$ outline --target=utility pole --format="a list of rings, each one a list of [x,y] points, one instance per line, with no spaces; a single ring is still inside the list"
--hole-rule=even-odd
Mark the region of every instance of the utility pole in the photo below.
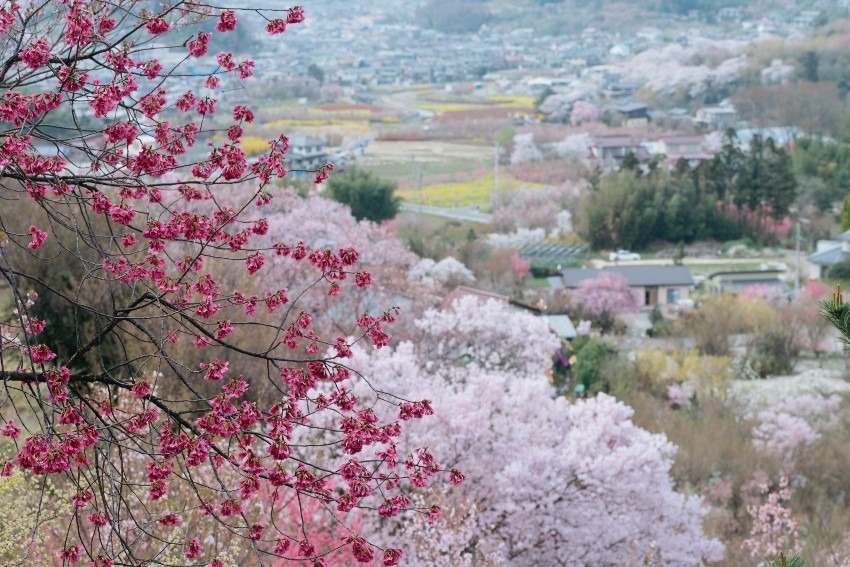
[[[798,217],[795,227],[795,248],[796,260],[795,287],[794,300],[797,301],[799,297],[801,280],[800,267],[800,243],[802,239],[801,236],[800,225],[801,223],[808,224],[810,220],[802,217]]]
[[[796,248],[795,252],[796,256],[796,266],[795,285],[795,289],[794,300],[797,301],[799,297],[800,281],[800,224],[798,219],[795,225],[796,229],[795,240]]]
[[[494,142],[494,193],[498,194],[499,188],[499,150],[500,148],[498,142]]]
[[[415,160],[415,154],[411,154],[411,168],[409,178],[409,185],[410,189],[414,188],[417,170],[417,164]],[[421,187],[420,185],[419,196],[419,202],[420,206],[418,212],[421,217],[422,196],[421,195]]]

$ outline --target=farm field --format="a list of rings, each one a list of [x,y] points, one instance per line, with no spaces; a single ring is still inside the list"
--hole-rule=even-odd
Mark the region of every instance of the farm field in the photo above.
[[[369,144],[364,156],[358,160],[357,165],[382,176],[396,179],[400,185],[398,195],[408,201],[443,207],[478,206],[485,208],[490,207],[492,194],[496,187],[495,176],[491,171],[493,151],[490,146],[437,141],[376,141]],[[500,174],[499,190],[511,190],[523,186],[536,187],[537,185],[516,180],[503,170]],[[420,172],[422,176],[422,189],[420,194],[418,184]]]
[[[398,182],[401,190],[418,184],[419,171],[422,171],[423,184],[430,184],[446,182],[468,175],[470,170],[486,169],[492,167],[492,163],[484,160],[472,161],[460,159],[447,159],[443,161],[421,162],[417,159],[412,162],[409,157],[407,161],[395,161],[391,162],[367,161],[360,158],[355,165],[359,168],[372,172],[380,177],[393,179]]]
[[[415,103],[415,108],[438,113],[463,111],[476,109],[499,108],[525,111],[534,110],[534,98],[530,96],[505,96],[477,97],[454,97],[443,100],[430,97],[424,101]]]
[[[492,161],[493,151],[492,146],[436,141],[375,141],[370,143],[366,153],[359,162],[364,165],[372,165],[376,163],[399,162],[409,163],[413,157],[418,162],[430,163],[459,160],[478,162],[486,160]]]
[[[492,173],[488,173],[483,176],[471,180],[443,183],[423,186],[421,192],[416,188],[408,188],[399,190],[397,194],[409,202],[421,202],[428,205],[446,207],[478,206],[485,210],[490,206],[495,188],[495,178]],[[524,183],[511,178],[501,177],[499,181],[499,190],[511,190],[524,186],[533,186],[532,184]]]

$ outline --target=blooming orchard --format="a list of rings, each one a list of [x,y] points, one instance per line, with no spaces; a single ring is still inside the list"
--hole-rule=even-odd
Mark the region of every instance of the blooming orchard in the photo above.
[[[298,199],[278,187],[288,172],[286,135],[269,140],[267,152],[248,162],[242,136],[258,118],[254,108],[227,100],[228,88],[252,80],[254,61],[218,47],[250,16],[265,18],[265,32],[274,36],[305,20],[301,7],[279,10],[234,9],[184,2],[156,7],[135,0],[7,3],[1,5],[0,122],[0,296],[9,300],[0,304],[0,488],[42,487],[38,498],[26,490],[27,517],[0,548],[3,560],[92,565],[187,564],[272,564],[293,561],[316,565],[363,563],[449,565],[482,560],[528,565],[604,565],[659,561],[667,565],[695,565],[720,558],[722,547],[701,532],[701,499],[674,491],[669,473],[675,448],[664,438],[636,427],[628,407],[606,396],[573,404],[552,397],[544,376],[558,342],[541,321],[494,301],[460,297],[447,310],[426,310],[412,329],[397,325],[396,298],[418,309],[443,284],[471,281],[463,265],[450,261],[423,267],[380,226],[356,223],[342,206],[316,198]],[[633,299],[620,280],[582,299],[590,316],[605,318]],[[320,184],[334,168],[328,164],[307,173]],[[389,345],[396,328],[412,340]],[[412,516],[417,535],[403,527]]]
[[[302,308],[305,289],[332,299],[372,285],[372,274],[361,267],[359,251],[338,234],[334,242],[307,242],[294,233],[277,237],[266,212],[279,194],[275,181],[287,175],[285,135],[269,140],[268,151],[249,164],[240,142],[257,115],[244,104],[226,104],[224,87],[251,80],[255,63],[237,53],[212,51],[215,40],[237,29],[242,11],[262,16],[272,36],[305,20],[300,6],[284,10],[225,9],[187,1],[158,6],[136,1],[9,2],[0,7],[1,90],[0,180],[0,291],[11,299],[10,320],[0,328],[0,474],[50,475],[58,480],[72,504],[55,539],[55,561],[95,565],[166,563],[221,564],[239,544],[261,563],[290,559],[322,565],[331,551],[346,551],[355,561],[397,565],[404,553],[390,542],[377,548],[345,520],[355,507],[384,516],[415,508],[407,493],[440,477],[459,484],[463,474],[447,470],[425,449],[400,444],[402,421],[430,414],[428,402],[379,394],[380,404],[362,404],[351,390],[361,380],[342,363],[352,356],[352,342],[386,347],[397,310],[389,307],[337,316],[336,333],[329,336],[316,303]],[[339,525],[314,539],[304,519],[318,510]],[[297,441],[320,422],[329,441],[320,448]],[[271,265],[283,263],[299,278],[267,278]],[[310,172],[319,183],[328,177],[332,164]],[[239,265],[243,278],[224,276],[224,266]],[[424,504],[422,509],[433,521],[440,512]],[[36,515],[33,532],[49,519]],[[206,67],[212,71],[199,77],[192,70]],[[289,520],[276,522],[281,509]]]
[[[561,398],[553,399],[543,373],[558,343],[545,324],[530,314],[517,312],[504,303],[467,296],[456,300],[449,309],[428,311],[418,323],[422,334],[416,341],[355,357],[355,364],[369,370],[379,391],[384,383],[398,394],[424,390],[437,412],[433,419],[411,424],[402,436],[443,456],[449,466],[461,462],[469,481],[442,498],[446,515],[455,519],[447,528],[438,523],[428,529],[429,538],[414,537],[408,552],[415,565],[479,564],[501,556],[508,564],[550,566],[564,563],[586,566],[645,564],[696,566],[722,557],[723,545],[701,533],[702,499],[674,491],[669,473],[675,449],[663,435],[651,434],[631,422],[632,410],[606,395],[572,404]],[[375,396],[361,383],[354,391],[365,397]],[[393,533],[396,525],[382,525],[386,533]],[[408,417],[415,416],[418,408],[411,406]]]

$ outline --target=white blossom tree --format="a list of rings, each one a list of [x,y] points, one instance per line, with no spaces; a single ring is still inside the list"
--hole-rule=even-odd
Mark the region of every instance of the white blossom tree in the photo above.
[[[424,334],[419,340],[354,358],[369,367],[377,387],[391,382],[398,393],[413,388],[427,397],[437,414],[422,427],[412,423],[405,433],[407,439],[447,457],[446,466],[462,467],[469,480],[441,502],[446,514],[461,513],[456,534],[441,534],[439,526],[429,528],[430,540],[408,546],[407,557],[415,565],[460,565],[474,556],[486,558],[503,557],[508,564],[595,566],[637,564],[647,559],[666,565],[698,565],[722,558],[723,545],[703,534],[700,521],[705,513],[700,498],[676,492],[669,474],[676,448],[664,437],[641,429],[631,421],[632,409],[606,395],[573,404],[562,398],[553,399],[544,374],[557,342],[540,320],[494,300],[483,302],[467,296],[455,301],[448,310],[426,312],[419,325]],[[364,387],[356,393],[368,397],[370,392]]]
[[[514,139],[514,148],[510,158],[511,164],[516,164],[531,161],[539,161],[543,159],[543,155],[539,148],[535,145],[533,134],[518,134]]]

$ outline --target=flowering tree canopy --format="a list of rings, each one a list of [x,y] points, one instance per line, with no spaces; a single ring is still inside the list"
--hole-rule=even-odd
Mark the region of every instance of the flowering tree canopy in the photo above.
[[[89,561],[97,567],[113,565],[237,562],[250,553],[260,564],[288,559],[324,564],[331,551],[342,548],[361,563],[380,555],[385,566],[399,563],[403,551],[366,542],[348,518],[352,513],[416,508],[406,494],[444,471],[427,450],[400,446],[401,420],[428,415],[427,404],[374,392],[381,404],[361,405],[351,387],[362,379],[345,365],[354,342],[385,347],[397,308],[335,315],[334,335],[321,322],[330,307],[306,300],[311,293],[331,299],[373,285],[354,244],[339,231],[332,240],[305,239],[272,225],[276,182],[288,174],[286,135],[269,140],[268,151],[250,163],[241,147],[243,132],[255,119],[255,111],[242,104],[228,104],[224,87],[250,80],[255,62],[232,52],[211,53],[216,37],[235,31],[243,11],[262,16],[267,34],[279,34],[304,20],[303,9],[227,9],[189,2],[168,3],[151,13],[151,3],[132,1],[11,2],[0,7],[0,90],[0,168],[0,291],[9,301],[0,335],[0,475],[47,476],[58,489],[44,496],[21,546],[34,563]],[[60,523],[48,544],[50,560],[29,545],[48,522]],[[321,512],[338,525],[317,541],[307,523]],[[299,441],[320,420],[329,439],[322,448]],[[334,167],[328,164],[308,173],[323,182]],[[69,505],[50,518],[47,509],[56,498]]]
[[[514,149],[510,158],[511,164],[516,164],[528,161],[538,161],[543,159],[543,154],[534,143],[533,134],[521,134],[514,137]]]
[[[760,422],[753,430],[753,442],[758,450],[781,457],[784,465],[789,466],[795,457],[799,456],[800,450],[815,443],[821,436],[821,432],[830,430],[836,426],[838,412],[841,402],[840,396],[834,395],[830,397],[806,394],[773,404],[770,408],[759,411],[755,416]]]
[[[592,122],[598,120],[601,115],[601,110],[595,105],[583,100],[579,100],[574,103],[570,117],[571,125],[578,126],[587,122]]]
[[[571,213],[566,209],[571,205],[579,191],[578,186],[569,184],[561,186],[543,189],[537,188],[521,188],[505,193],[493,193],[493,215],[492,224],[501,232],[508,232],[520,227],[532,229],[540,228],[546,231],[572,232]]]
[[[639,309],[638,302],[625,277],[615,272],[602,272],[595,277],[580,282],[576,290],[576,298],[583,314],[587,317],[598,320],[604,323],[611,323],[617,315],[637,313]]]
[[[377,386],[390,383],[398,393],[426,390],[436,413],[433,420],[412,423],[403,436],[447,458],[446,464],[463,463],[468,481],[443,499],[446,516],[459,518],[448,533],[437,523],[408,550],[417,565],[459,565],[500,557],[508,564],[549,566],[563,563],[585,566],[643,564],[644,560],[665,565],[696,566],[722,557],[722,545],[702,534],[701,519],[705,513],[700,499],[675,492],[670,474],[675,448],[663,435],[652,434],[631,422],[632,409],[605,395],[571,404],[563,398],[553,398],[543,373],[558,342],[543,321],[495,300],[484,301],[468,296],[455,300],[449,309],[426,312],[420,324],[428,339],[355,356],[355,363],[369,368]],[[468,348],[457,336],[477,337],[474,348]],[[355,392],[369,398],[372,394],[361,383]],[[393,526],[382,527],[391,534]]]
[[[431,285],[439,284],[448,286],[467,285],[475,282],[475,278],[474,273],[461,262],[453,257],[449,256],[437,262],[429,258],[424,258],[420,260],[412,267],[408,273],[408,279],[411,281],[416,281]]]

